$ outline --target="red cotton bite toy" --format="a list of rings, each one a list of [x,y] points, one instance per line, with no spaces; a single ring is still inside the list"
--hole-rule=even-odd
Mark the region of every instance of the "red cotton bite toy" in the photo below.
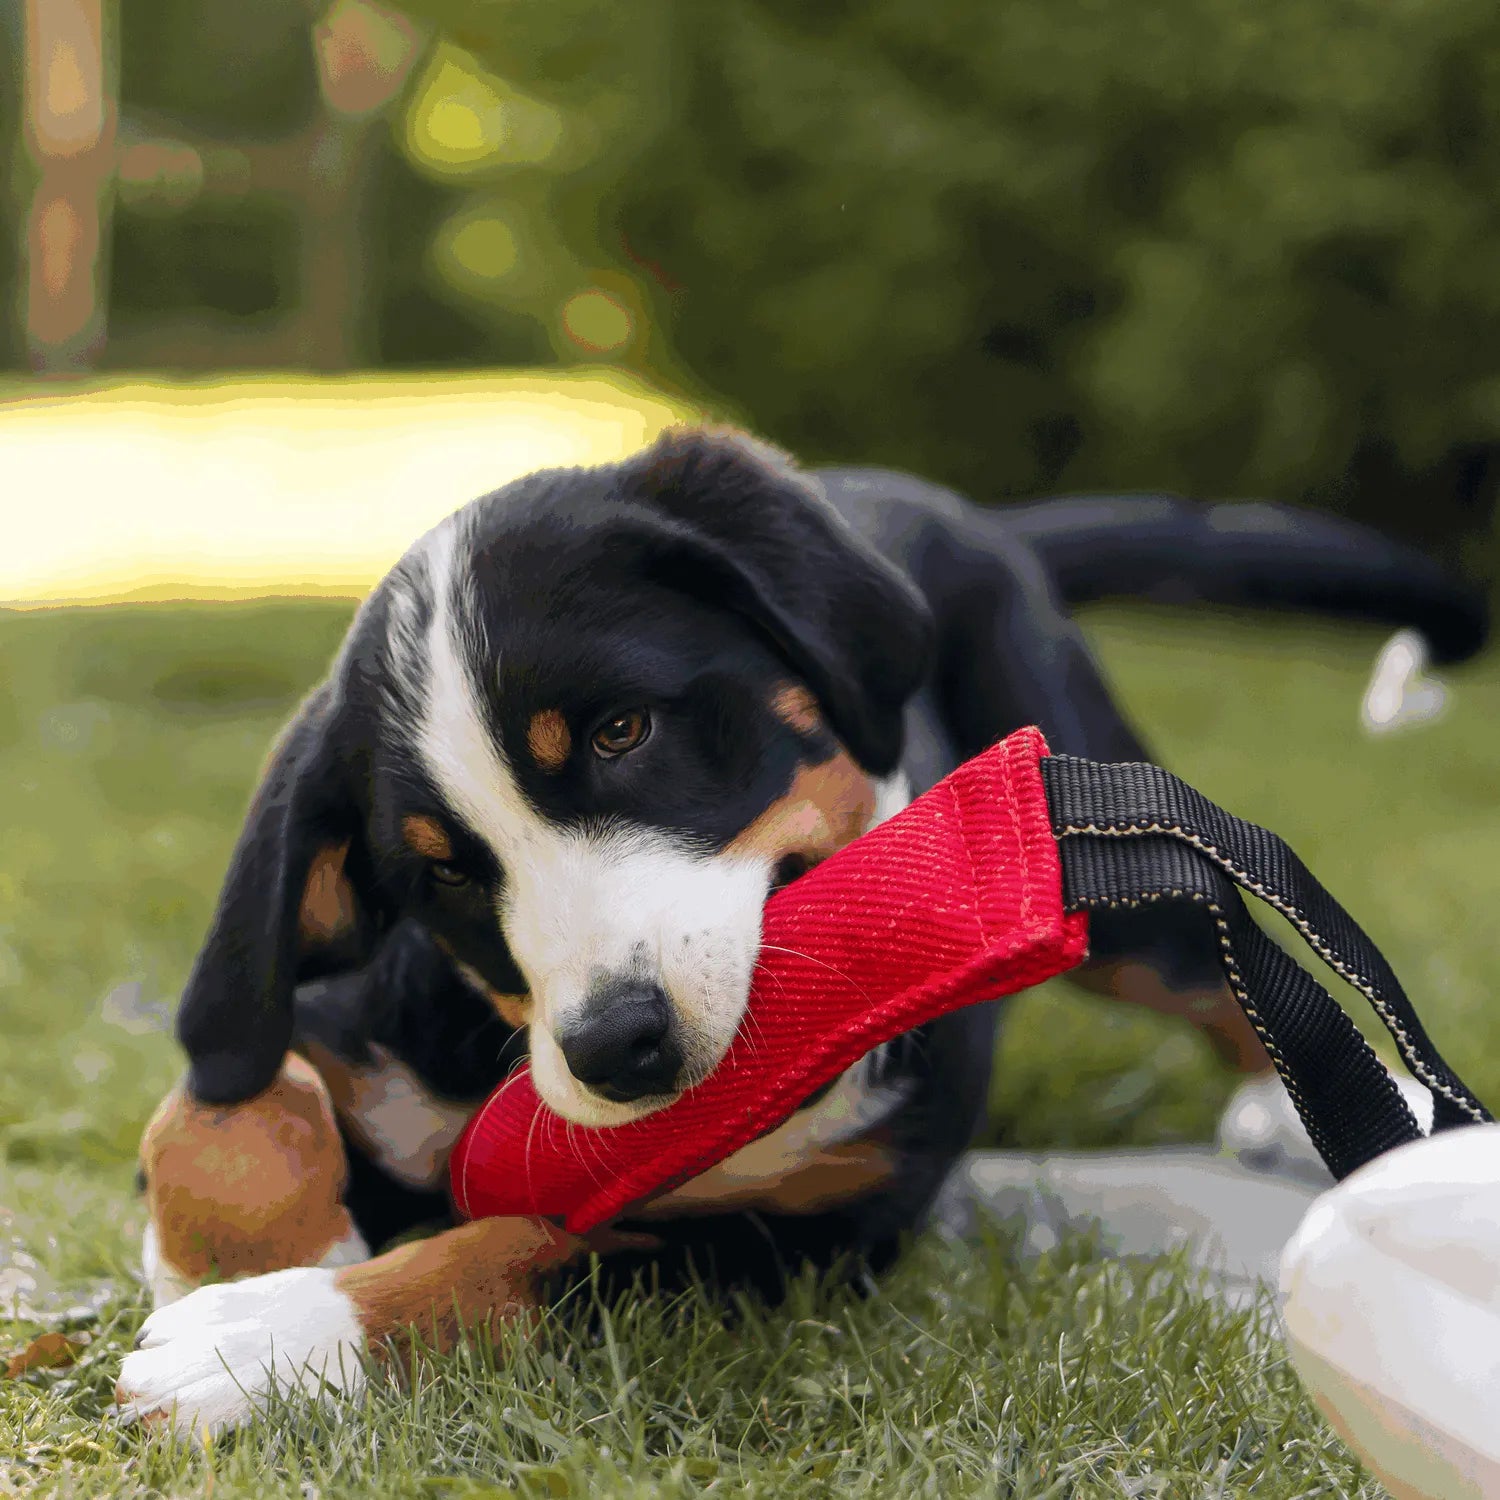
[[[570,1125],[541,1102],[524,1068],[501,1085],[474,1116],[451,1155],[450,1172],[455,1204],[466,1217],[541,1216],[561,1219],[568,1230],[580,1234],[721,1161],[783,1121],[816,1089],[879,1045],[945,1013],[1031,986],[1078,965],[1087,953],[1087,918],[1063,911],[1059,858],[1038,765],[1048,749],[1039,730],[1023,729],[963,765],[903,810],[773,896],[765,907],[761,956],[744,1023],[716,1071],[667,1108],[625,1125],[602,1129]]]

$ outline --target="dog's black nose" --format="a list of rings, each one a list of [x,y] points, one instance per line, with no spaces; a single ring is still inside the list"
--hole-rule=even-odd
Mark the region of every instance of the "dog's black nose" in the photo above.
[[[570,1071],[578,1081],[613,1101],[627,1102],[676,1090],[683,1060],[673,1033],[671,1005],[661,987],[637,982],[616,982],[592,993],[581,1021],[557,1039]]]

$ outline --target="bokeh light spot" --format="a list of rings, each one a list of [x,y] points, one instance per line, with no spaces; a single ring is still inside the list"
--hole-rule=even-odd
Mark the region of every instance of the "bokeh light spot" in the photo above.
[[[505,222],[492,216],[475,216],[460,224],[449,237],[446,248],[453,261],[468,275],[485,280],[497,278],[514,269],[519,258],[519,249],[515,234]]]
[[[408,116],[408,141],[413,152],[426,163],[439,168],[470,168],[484,161],[500,141],[505,125],[505,104],[492,79],[475,64],[460,61],[456,49],[443,48],[431,66]]]
[[[622,303],[608,293],[597,288],[573,295],[564,306],[562,315],[564,328],[571,341],[592,352],[607,352],[619,349],[628,342],[633,332],[634,322],[630,312]]]
[[[545,161],[555,152],[564,131],[558,111],[515,90],[460,49],[445,44],[438,49],[416,91],[406,122],[407,149],[420,164],[438,173],[460,176],[493,167]]]

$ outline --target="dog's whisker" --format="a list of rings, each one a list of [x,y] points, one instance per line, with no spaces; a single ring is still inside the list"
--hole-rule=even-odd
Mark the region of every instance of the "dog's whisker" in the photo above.
[[[568,1133],[569,1147],[576,1160],[604,1170],[605,1164],[600,1154],[597,1138],[597,1132],[594,1128],[569,1122]]]
[[[580,1133],[580,1127],[573,1120],[566,1120],[564,1134],[568,1154],[580,1162],[586,1160]]]
[[[747,1009],[742,1015],[740,1025],[749,1045],[749,1050],[753,1052],[758,1044],[764,1040],[765,1035],[764,1030],[758,1018],[753,1011]]]
[[[773,968],[764,964],[757,957],[753,967],[755,972],[775,983],[779,993],[785,993],[785,981]],[[753,1013],[747,1009],[745,1013],[745,1019],[754,1021]]]
[[[569,1120],[564,1120],[564,1139],[567,1152],[576,1160],[582,1161],[584,1157],[580,1147],[576,1122]]]
[[[585,1131],[583,1138],[588,1145],[594,1162],[598,1167],[603,1177],[609,1177],[609,1163],[597,1129],[590,1128]]]
[[[501,1084],[491,1097],[489,1102],[490,1106],[498,1105],[507,1093],[527,1075],[520,1070],[525,1058],[517,1060],[512,1066]]]
[[[528,1196],[533,1194],[533,1182],[531,1166],[533,1140],[539,1124],[542,1120],[545,1112],[540,1110],[533,1113],[531,1120],[528,1126],[525,1144],[523,1150],[523,1170],[527,1184]]]
[[[774,952],[797,958],[826,970],[858,991],[867,1001],[871,998],[867,990],[851,975],[832,964],[801,951],[776,945],[763,943],[761,951]]]
[[[519,1043],[525,1049],[528,1041],[527,1028],[518,1028],[509,1035],[502,1044],[497,1055],[497,1061],[504,1061],[506,1052],[513,1044]],[[527,1054],[524,1049],[518,1058],[517,1063],[523,1060]]]

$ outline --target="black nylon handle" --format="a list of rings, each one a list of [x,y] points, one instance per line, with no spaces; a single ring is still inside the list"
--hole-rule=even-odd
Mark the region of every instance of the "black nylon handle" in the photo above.
[[[1071,910],[1137,906],[1160,900],[1187,900],[1206,907],[1219,929],[1220,956],[1231,988],[1263,1042],[1316,1146],[1337,1179],[1393,1146],[1421,1136],[1415,1120],[1385,1069],[1353,1023],[1322,986],[1256,927],[1233,885],[1249,890],[1287,917],[1317,954],[1368,1000],[1393,1037],[1407,1067],[1434,1095],[1434,1130],[1491,1120],[1489,1114],[1438,1053],[1390,966],[1373,943],[1278,835],[1226,812],[1166,770],[1144,763],[1109,764],[1048,755],[1039,763],[1062,860],[1065,906]]]

